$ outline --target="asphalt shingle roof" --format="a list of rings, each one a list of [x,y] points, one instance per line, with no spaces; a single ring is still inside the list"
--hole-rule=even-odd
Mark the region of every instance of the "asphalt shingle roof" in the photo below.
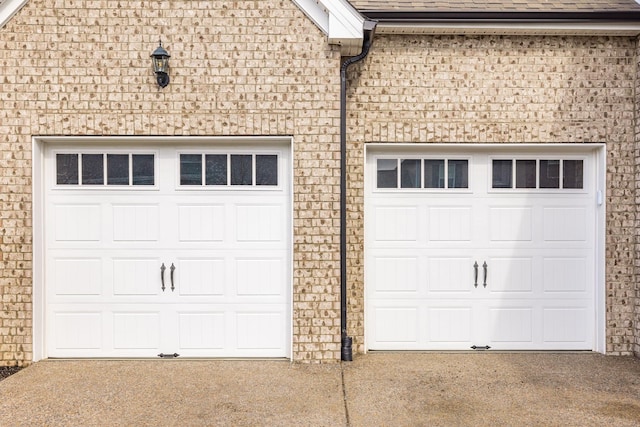
[[[397,0],[393,1],[383,0],[351,0],[350,3],[361,12],[369,11],[420,12],[569,12],[611,12],[640,11],[640,5],[634,0],[508,0],[434,0],[430,1],[408,0]]]

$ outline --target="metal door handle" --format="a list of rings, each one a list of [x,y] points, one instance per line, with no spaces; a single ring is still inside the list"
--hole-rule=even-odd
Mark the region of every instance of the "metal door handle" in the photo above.
[[[163,262],[160,268],[161,272],[161,284],[162,284],[161,288],[164,293],[165,290],[165,284],[164,277],[164,273],[166,269],[166,268]]]
[[[170,268],[170,272],[171,288],[172,292],[173,292],[175,288],[174,283],[174,272],[176,268],[172,262],[172,264]],[[486,284],[485,285],[486,287]]]
[[[486,262],[487,261],[484,261],[483,266],[484,272],[483,287],[487,288],[487,282],[488,266]]]
[[[474,268],[474,287],[477,288],[478,284],[478,266],[479,268],[477,261],[475,261],[473,266]]]

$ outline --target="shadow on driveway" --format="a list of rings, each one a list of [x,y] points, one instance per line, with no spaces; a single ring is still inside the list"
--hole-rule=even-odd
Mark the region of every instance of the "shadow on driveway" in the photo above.
[[[344,373],[350,422],[352,426],[432,426],[509,425],[604,426],[640,426],[640,359],[607,356],[591,353],[482,353],[429,353],[425,354],[371,353],[345,366]]]
[[[15,426],[49,425],[54,426],[189,426],[212,425],[237,426],[451,426],[480,425],[597,425],[636,426],[640,424],[640,359],[607,356],[590,353],[488,353],[371,353],[344,364],[316,365],[294,364],[284,361],[165,360],[107,361],[45,361],[37,363],[0,382],[0,425]]]

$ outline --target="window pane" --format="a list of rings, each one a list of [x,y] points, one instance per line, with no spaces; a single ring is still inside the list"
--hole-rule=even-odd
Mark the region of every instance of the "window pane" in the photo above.
[[[231,185],[252,185],[252,155],[231,155]]]
[[[448,160],[448,188],[468,188],[468,160]]]
[[[205,155],[205,185],[227,185],[227,155]]]
[[[377,159],[377,188],[397,188],[397,159]]]
[[[540,160],[540,183],[539,188],[559,188],[559,168],[560,160]]]
[[[202,156],[199,154],[180,154],[180,185],[202,185]]]
[[[536,188],[536,160],[516,160],[516,188]]]
[[[104,185],[104,171],[103,154],[82,154],[82,185]]]
[[[563,188],[570,189],[583,189],[583,160],[563,160]]]
[[[133,185],[154,185],[154,155],[150,154],[141,155],[135,154],[132,157]]]
[[[445,188],[444,169],[444,160],[440,160],[424,159],[424,188]]]
[[[56,171],[57,179],[56,181],[58,185],[76,185],[79,183],[78,176],[78,154],[56,154]]]
[[[512,166],[513,168],[512,160],[493,160],[492,165],[492,188],[512,188]]]
[[[129,185],[129,154],[107,154],[107,185]]]
[[[256,185],[278,185],[278,159],[276,155],[256,155]]]
[[[421,161],[418,159],[402,159],[401,162],[401,188],[421,188]]]

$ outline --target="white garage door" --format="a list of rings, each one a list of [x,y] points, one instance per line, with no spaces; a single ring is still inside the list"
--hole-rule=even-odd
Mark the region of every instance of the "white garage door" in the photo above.
[[[491,153],[482,151],[430,152],[397,153],[369,150],[367,158],[368,171],[365,238],[366,334],[368,348],[382,350],[461,350],[475,347],[510,350],[593,350],[596,318],[594,306],[597,196],[595,186],[595,155],[567,152],[552,154],[516,151]]]
[[[45,344],[48,357],[151,357],[177,354],[183,357],[288,357],[290,353],[290,193],[288,148],[261,144],[259,148],[243,147],[90,147],[49,147],[45,153]]]

